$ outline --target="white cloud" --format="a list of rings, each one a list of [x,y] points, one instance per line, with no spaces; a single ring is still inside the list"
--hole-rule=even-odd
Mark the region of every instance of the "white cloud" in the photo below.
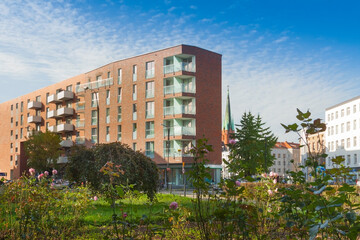
[[[279,38],[275,40],[274,39],[274,43],[281,43],[287,41],[289,38],[286,36],[284,36]]]

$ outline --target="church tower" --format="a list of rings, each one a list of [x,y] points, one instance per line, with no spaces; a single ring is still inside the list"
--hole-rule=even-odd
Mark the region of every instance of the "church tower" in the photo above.
[[[227,88],[227,100],[226,104],[224,120],[223,119],[222,135],[222,139],[223,145],[227,145],[229,143],[230,135],[235,132],[235,128],[233,120],[231,116],[230,102],[229,91],[229,85]]]

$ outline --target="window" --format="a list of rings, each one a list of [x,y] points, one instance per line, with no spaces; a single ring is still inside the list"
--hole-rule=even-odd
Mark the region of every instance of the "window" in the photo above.
[[[109,124],[110,122],[110,108],[106,108],[106,123]]]
[[[101,81],[102,80],[102,76],[100,75],[98,76],[96,76],[96,81]]]
[[[154,118],[154,102],[152,101],[150,102],[146,102],[146,118]]]
[[[134,101],[137,100],[137,85],[133,85],[133,96],[132,97]]]
[[[11,111],[13,111],[13,105],[11,105]]]
[[[341,147],[344,148],[345,144],[344,143],[344,139],[341,139]]]
[[[344,123],[342,123],[341,126],[341,133],[344,133]]]
[[[354,154],[354,164],[357,164],[357,154]]]
[[[146,62],[146,69],[145,78],[152,78],[154,77],[155,67],[154,61],[150,61],[152,62]]]
[[[353,122],[353,129],[356,130],[356,126],[357,124],[355,119]]]
[[[133,123],[133,129],[132,134],[132,138],[135,139],[137,138],[137,124],[135,123]]]
[[[122,97],[122,90],[120,86],[118,89],[118,95],[117,99],[118,103],[121,103]]]
[[[335,129],[335,133],[338,134],[338,125],[336,125]]]
[[[46,122],[46,130],[50,129],[49,128],[49,122]]]
[[[146,125],[145,137],[148,138],[154,138],[154,121],[149,121],[151,122],[146,122],[146,123],[145,127]]]
[[[331,120],[334,120],[334,113],[331,113]]]
[[[334,142],[331,142],[331,149],[332,151],[335,150],[334,147]]]
[[[117,139],[119,141],[121,141],[122,133],[121,125],[118,125]]]
[[[92,110],[91,117],[91,125],[96,125],[97,123],[97,110]]]
[[[338,111],[336,111],[335,114],[335,118],[338,119]]]
[[[121,116],[122,110],[121,106],[118,106],[118,116],[117,121],[120,122],[121,122]]]
[[[91,139],[92,143],[97,143],[97,128],[92,128],[91,131]]]
[[[68,85],[67,87],[66,85],[66,90],[72,92],[72,85]]]
[[[137,81],[137,66],[135,65],[133,65],[133,81]]]
[[[99,99],[99,94],[94,92],[92,94],[92,107],[96,107]]]
[[[111,78],[111,72],[109,70],[107,73],[107,77],[108,79]]]
[[[25,103],[21,102],[20,107],[20,112],[23,112],[23,108],[24,104]]]
[[[328,114],[328,123],[330,120],[330,114]]]
[[[146,82],[146,92],[145,97],[148,98],[153,98],[154,96],[154,81],[150,81],[152,82]]]
[[[70,100],[66,102],[66,107],[68,108],[72,108],[72,100]]]
[[[350,131],[350,122],[347,122],[347,131]]]
[[[39,95],[40,96],[36,96],[36,100],[37,102],[41,102],[41,96]]]
[[[106,90],[106,104],[109,105],[110,103],[110,90]]]
[[[347,115],[350,115],[350,107],[347,107],[346,112]]]
[[[136,151],[137,145],[136,143],[133,143],[133,150]]]
[[[338,149],[339,146],[338,141],[337,139],[336,142],[336,147],[335,145],[336,149]]]
[[[344,109],[342,109],[341,112],[341,117],[344,117]]]
[[[334,135],[334,126],[331,126],[331,135]]]
[[[353,139],[353,146],[355,147],[357,144],[357,139],[356,135]]]
[[[154,158],[154,142],[152,141],[150,142],[146,142],[146,150],[145,155],[150,158]]]
[[[118,84],[121,84],[122,82],[122,70],[120,67],[118,70]]]
[[[353,105],[353,113],[356,113],[356,105]]]
[[[281,154],[278,154],[278,158],[281,158]]]
[[[131,119],[136,120],[137,120],[137,104],[133,104],[133,118]]]
[[[347,165],[350,165],[351,161],[351,159],[350,155],[347,155]]]
[[[20,124],[22,127],[23,123],[23,115],[21,115],[20,118]]]
[[[347,143],[346,147],[349,148],[350,148],[350,138],[347,138]]]
[[[108,125],[106,128],[106,142],[109,142],[110,140],[110,128]]]

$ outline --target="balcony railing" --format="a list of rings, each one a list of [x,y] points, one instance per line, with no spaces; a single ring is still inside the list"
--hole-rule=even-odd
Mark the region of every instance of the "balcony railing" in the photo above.
[[[48,129],[50,132],[57,132],[57,130],[56,126],[49,126]]]
[[[57,99],[60,101],[65,101],[70,100],[74,98],[74,93],[70,91],[64,90],[65,91],[60,91],[57,95]]]
[[[62,100],[58,100],[57,95],[58,94],[53,94],[47,97],[47,102],[50,103],[60,103],[61,101]]]
[[[28,109],[41,109],[42,107],[42,103],[37,101],[30,101],[28,104]]]
[[[59,117],[57,115],[57,111],[56,110],[52,110],[48,112],[47,113],[47,118],[54,118]]]
[[[154,129],[147,129],[145,133],[145,137],[148,138],[154,138]]]
[[[155,70],[153,67],[152,69],[146,70],[145,74],[145,78],[148,79],[149,78],[153,78],[154,76]]]
[[[195,72],[195,64],[193,63],[186,63],[182,62],[178,65],[171,64],[169,65],[165,65],[164,68],[164,74],[172,73],[180,71]]]
[[[70,116],[74,114],[74,110],[73,108],[61,107],[63,108],[59,108],[57,111],[57,115],[62,117],[63,116]]]
[[[165,158],[169,156],[170,157],[192,157],[192,154],[182,149],[166,148],[164,148],[163,157]]]
[[[113,78],[106,78],[108,79],[103,79],[96,81],[86,83],[76,86],[76,91],[77,93],[86,91],[84,90],[86,89],[91,89],[89,90],[97,89],[103,87],[110,86],[114,84],[113,82]]]
[[[153,98],[154,96],[154,90],[153,89],[151,90],[146,90],[145,95],[146,98]]]
[[[29,116],[27,120],[28,123],[41,123],[42,119],[41,116]]]
[[[183,114],[196,114],[196,108],[194,106],[190,106],[182,105],[178,107],[171,106],[167,107],[164,107],[164,116],[170,115]]]
[[[72,147],[73,145],[73,141],[71,139],[68,139],[61,141],[60,144],[62,147]]]
[[[170,127],[170,136],[180,136],[184,135],[189,136],[194,136],[196,135],[196,131],[195,127],[188,127],[176,126],[174,127]],[[168,133],[168,128],[164,128],[164,137],[167,137]]]
[[[195,84],[191,85],[186,84],[182,84],[180,85],[175,87],[174,85],[164,86],[164,95],[170,94],[181,93],[194,93],[196,92],[195,88]]]
[[[57,125],[57,132],[70,132],[74,130],[74,125],[72,124],[65,123]]]
[[[79,120],[77,120],[75,126],[78,128],[84,127],[85,125],[85,120],[83,119]]]

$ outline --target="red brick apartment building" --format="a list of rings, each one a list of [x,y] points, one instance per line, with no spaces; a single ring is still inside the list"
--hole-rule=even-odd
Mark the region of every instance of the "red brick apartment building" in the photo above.
[[[201,48],[185,45],[181,45],[114,62],[88,72],[57,83],[9,101],[0,104],[0,174],[7,179],[17,178],[27,169],[23,143],[33,130],[40,131],[48,130],[59,134],[64,139],[61,143],[65,149],[75,144],[83,144],[89,147],[98,142],[103,143],[119,141],[127,144],[134,149],[142,152],[154,160],[163,172],[169,166],[172,170],[172,183],[182,185],[182,166],[191,167],[192,158],[188,153],[191,144],[195,144],[196,139],[206,137],[215,150],[209,154],[209,166],[215,169],[215,178],[219,178],[221,167],[221,55]],[[67,162],[66,154],[58,162]]]

